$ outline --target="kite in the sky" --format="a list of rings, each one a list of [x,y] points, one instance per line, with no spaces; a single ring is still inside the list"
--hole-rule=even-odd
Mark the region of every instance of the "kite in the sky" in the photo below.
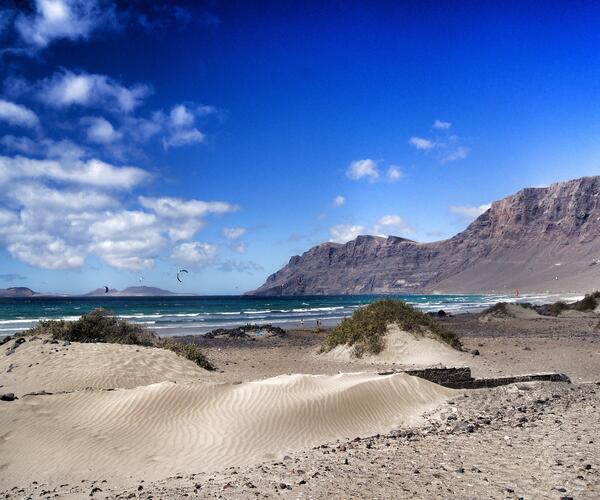
[[[182,281],[180,277],[180,273],[181,274],[183,273],[188,274],[188,271],[185,269],[180,269],[177,273],[177,279],[179,282],[183,282]]]

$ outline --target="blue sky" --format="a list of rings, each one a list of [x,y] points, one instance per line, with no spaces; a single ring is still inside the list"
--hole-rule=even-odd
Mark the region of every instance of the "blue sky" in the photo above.
[[[159,8],[147,2],[100,0],[34,0],[3,3],[0,19],[0,287],[23,285],[42,291],[81,293],[105,284],[117,288],[139,283],[201,294],[237,293],[256,287],[291,257],[323,241],[345,241],[360,233],[400,235],[423,242],[454,236],[493,201],[521,189],[600,172],[600,8],[592,2],[381,2],[303,2],[293,7],[287,2],[172,2]],[[183,285],[175,281],[175,271],[183,266],[191,271]]]

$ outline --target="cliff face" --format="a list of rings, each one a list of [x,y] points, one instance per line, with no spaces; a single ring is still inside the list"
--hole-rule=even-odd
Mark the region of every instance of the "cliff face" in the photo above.
[[[286,295],[450,292],[506,292],[517,288],[523,291],[584,291],[600,288],[600,177],[588,177],[554,184],[545,188],[528,188],[495,203],[462,232],[448,240],[424,244],[396,237],[361,236],[345,244],[325,243],[312,248],[300,256],[293,256],[286,266],[269,277],[261,287],[250,293],[260,295]]]

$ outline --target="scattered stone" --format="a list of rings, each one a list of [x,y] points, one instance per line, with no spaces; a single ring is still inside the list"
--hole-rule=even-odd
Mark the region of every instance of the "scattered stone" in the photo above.
[[[0,400],[3,401],[13,401],[17,399],[19,399],[13,394],[15,393],[6,393],[1,395],[0,396]]]

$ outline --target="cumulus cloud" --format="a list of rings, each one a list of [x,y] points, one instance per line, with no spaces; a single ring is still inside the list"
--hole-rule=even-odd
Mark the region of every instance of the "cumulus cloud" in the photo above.
[[[86,117],[82,119],[82,123],[87,126],[86,137],[91,142],[102,144],[109,144],[119,140],[122,138],[122,133],[117,131],[109,121],[102,117]]]
[[[434,141],[429,139],[413,136],[409,140],[409,144],[413,146],[417,149],[423,151],[428,151],[436,147],[438,144]]]
[[[330,235],[330,240],[328,241],[339,243],[345,243],[356,238],[358,236],[365,233],[365,227],[360,225],[350,225],[341,224],[334,226],[329,229]]]
[[[165,136],[163,139],[163,147],[166,149],[205,142],[206,138],[205,134],[195,127],[196,116],[209,113],[214,108],[210,107],[188,107],[180,103],[172,108],[165,123]]]
[[[151,210],[168,223],[168,231],[169,238],[173,241],[183,240],[192,238],[194,234],[204,226],[204,222],[203,217],[209,214],[223,214],[235,211],[240,208],[236,205],[219,201],[211,202],[207,202],[199,200],[184,200],[179,198],[165,197],[154,198],[141,196],[138,199],[141,206]]]
[[[52,107],[59,108],[71,106],[96,107],[126,113],[131,112],[142,103],[143,99],[150,94],[150,89],[147,85],[138,84],[131,87],[125,87],[107,76],[95,74],[82,73],[75,73],[68,70],[62,70],[40,83],[38,93],[39,100]]]
[[[39,120],[36,114],[28,108],[2,99],[0,99],[0,120],[8,123],[12,125],[31,128],[36,128],[39,124]]]
[[[25,179],[42,179],[56,181],[69,182],[103,188],[122,189],[128,190],[146,180],[149,176],[146,171],[136,167],[117,167],[96,159],[83,160],[79,159],[34,159],[21,156],[9,157],[0,155],[0,185],[10,180]]]
[[[88,255],[94,255],[113,267],[125,269],[142,269],[151,267],[160,255],[171,250],[176,242],[192,239],[205,223],[205,217],[211,214],[222,214],[238,209],[236,205],[228,203],[164,197],[157,198],[140,196],[137,200],[142,209],[124,206],[124,198],[118,193],[140,187],[149,176],[146,171],[135,167],[119,167],[94,159],[82,159],[76,146],[71,143],[53,143],[46,146],[45,155],[57,155],[40,159],[18,156],[0,156],[0,244],[15,258],[34,266],[49,269],[64,269],[81,267]]]
[[[491,208],[491,204],[483,204],[478,206],[450,206],[449,209],[452,213],[457,215],[461,218],[465,220],[470,221],[476,218]]]
[[[443,121],[439,120],[435,120],[433,127],[436,129],[446,130],[451,128],[452,124],[451,122]]]
[[[355,180],[359,180],[365,178],[372,182],[378,180],[379,176],[379,172],[377,167],[377,163],[371,159],[360,159],[352,162],[346,171],[346,175],[351,179]]]
[[[231,240],[235,240],[238,239],[243,236],[247,232],[246,228],[240,227],[229,227],[223,229],[223,233],[224,237]]]
[[[180,198],[168,197],[159,197],[155,198],[141,196],[137,199],[143,207],[151,209],[158,214],[167,218],[178,219],[182,217],[201,217],[209,213],[222,214],[239,210],[238,206],[230,203],[217,201],[215,202],[209,202],[198,200],[185,200]]]
[[[114,23],[114,3],[110,0],[35,0],[34,7],[36,11],[32,14],[22,14],[18,16],[15,26],[21,38],[26,44],[39,48],[45,47],[55,40],[62,39],[76,40],[87,39],[93,31],[102,26],[108,26]]]
[[[171,254],[171,258],[175,261],[196,267],[205,267],[215,262],[217,255],[217,248],[214,244],[195,242],[187,242],[179,245],[174,248]]]
[[[401,217],[397,215],[385,215],[377,221],[373,228],[373,232],[377,235],[385,236],[392,235],[401,235],[414,233],[414,229],[408,225],[406,221]]]
[[[334,198],[333,203],[332,203],[334,207],[339,207],[344,205],[346,200],[345,201],[345,197],[341,195],[339,195]]]
[[[388,169],[387,174],[388,181],[393,183],[399,181],[404,175],[402,171],[399,167],[395,165],[391,165]]]

